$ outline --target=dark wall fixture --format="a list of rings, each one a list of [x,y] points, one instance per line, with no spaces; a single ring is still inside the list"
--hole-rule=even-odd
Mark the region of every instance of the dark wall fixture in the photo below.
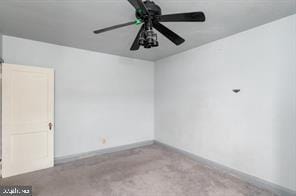
[[[240,92],[240,89],[234,89],[232,90],[235,94],[236,93]]]

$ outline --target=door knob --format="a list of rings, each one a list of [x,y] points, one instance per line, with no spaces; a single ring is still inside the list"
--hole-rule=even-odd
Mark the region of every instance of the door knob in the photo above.
[[[52,130],[53,124],[51,122],[47,125],[49,126],[49,130]]]

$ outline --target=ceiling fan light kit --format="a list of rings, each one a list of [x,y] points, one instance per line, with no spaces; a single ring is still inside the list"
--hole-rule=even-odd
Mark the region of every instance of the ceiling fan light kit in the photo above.
[[[148,0],[144,1],[140,0],[128,0],[131,5],[135,8],[136,12],[136,20],[134,21],[121,24],[94,31],[95,34],[103,33],[104,32],[127,26],[132,25],[142,25],[130,49],[132,51],[137,50],[142,46],[146,48],[158,47],[159,45],[157,35],[154,31],[155,29],[176,45],[180,45],[186,41],[174,32],[159,22],[205,22],[205,16],[203,12],[196,12],[182,13],[163,15],[160,7],[152,1]]]

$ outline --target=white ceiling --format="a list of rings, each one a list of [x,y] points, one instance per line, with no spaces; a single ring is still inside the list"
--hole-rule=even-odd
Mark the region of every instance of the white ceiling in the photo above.
[[[147,50],[142,48],[137,52],[129,50],[140,26],[131,26],[97,35],[92,33],[93,30],[98,29],[125,22],[134,20],[134,10],[127,0],[0,0],[0,32],[3,34],[62,45],[112,54],[129,57],[150,60],[155,60],[175,54],[207,43],[251,28],[296,13],[296,0],[155,0],[156,3],[160,5],[164,14],[179,12],[204,11],[207,19],[205,23],[166,23],[167,26],[186,39],[185,43],[178,47],[159,34],[160,47]]]

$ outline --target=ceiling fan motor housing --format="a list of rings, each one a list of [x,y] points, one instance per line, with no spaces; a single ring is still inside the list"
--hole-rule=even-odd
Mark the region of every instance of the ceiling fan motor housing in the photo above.
[[[161,8],[156,4],[152,1],[145,1],[144,4],[149,13],[150,17],[150,18],[154,18],[154,16],[157,16],[161,15],[162,11],[161,13]],[[136,10],[136,17],[139,19],[146,20],[144,19],[148,17],[144,15],[142,11],[142,10],[138,9],[140,10]]]

